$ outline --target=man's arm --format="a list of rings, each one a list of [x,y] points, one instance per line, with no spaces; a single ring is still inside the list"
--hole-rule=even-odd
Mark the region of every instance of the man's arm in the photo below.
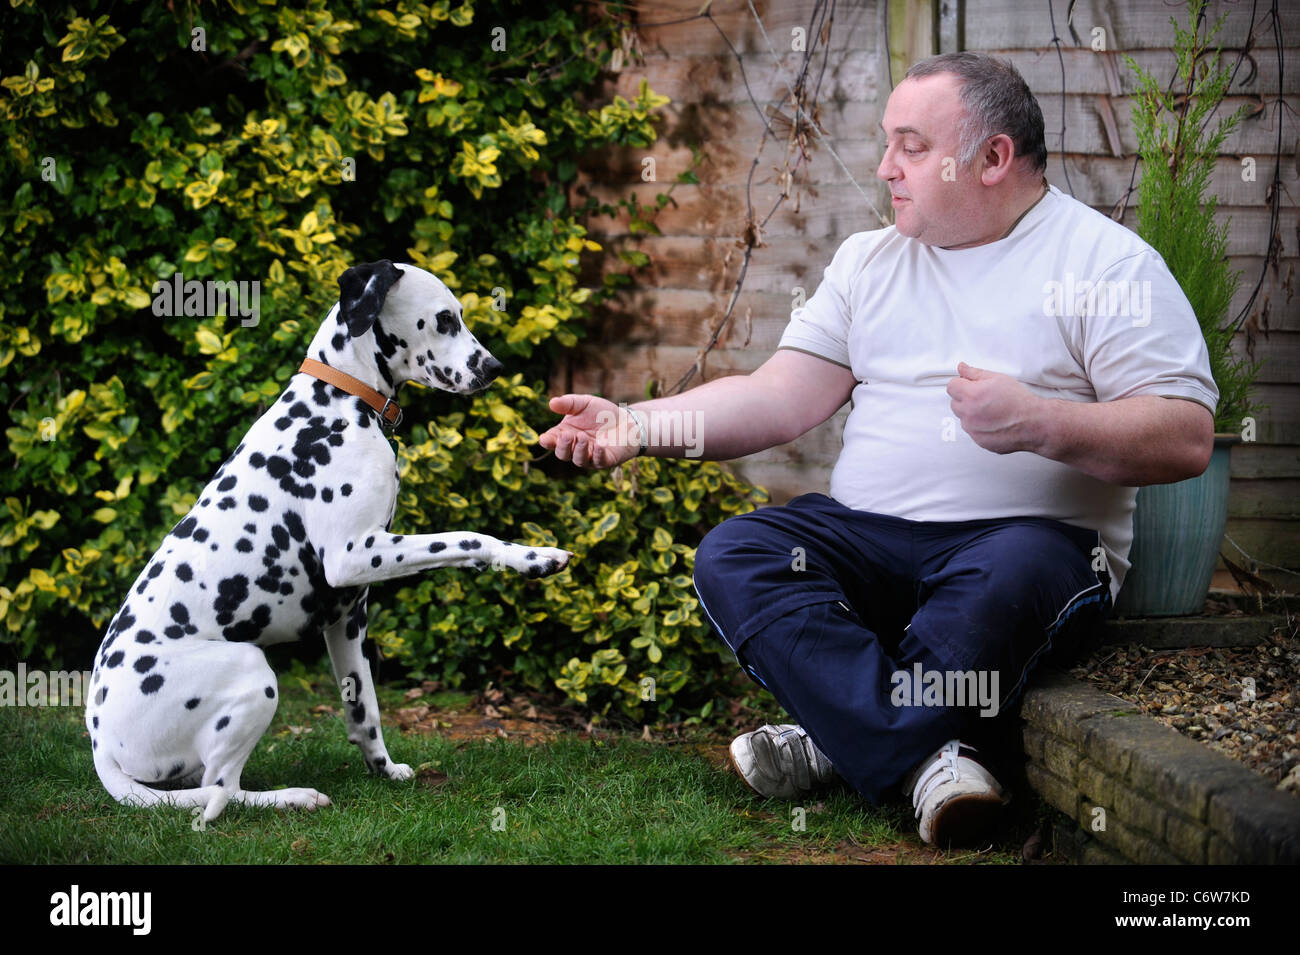
[[[1190,400],[1144,395],[1104,402],[1085,402],[1040,398],[1014,378],[963,364],[948,386],[954,412],[977,445],[998,453],[1027,450],[1066,464],[1108,483],[1133,487],[1178,481],[1200,475],[1207,468],[1213,448],[1213,416],[1206,407]]]
[[[849,369],[817,357],[789,349],[780,349],[752,374],[724,377],[674,396],[632,404],[647,427],[651,441],[646,453],[663,457],[699,457],[712,460],[730,460],[790,441],[831,417],[847,401],[858,381]],[[551,398],[550,409],[567,416],[538,439],[560,459],[585,467],[611,467],[638,455],[640,428],[617,404],[588,395],[567,395]]]

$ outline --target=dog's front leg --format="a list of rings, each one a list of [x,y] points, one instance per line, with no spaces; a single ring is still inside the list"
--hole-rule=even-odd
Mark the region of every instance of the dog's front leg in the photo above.
[[[363,592],[349,612],[324,632],[333,671],[340,688],[349,740],[360,748],[367,770],[397,781],[407,779],[414,775],[410,765],[392,762],[383,740],[378,703],[371,672],[362,652],[362,644],[367,631],[366,592]]]
[[[500,568],[512,570],[531,578],[557,573],[567,565],[572,555],[565,550],[504,542],[490,536],[471,532],[450,532],[414,535],[394,535],[380,527],[345,539],[331,550],[324,550],[322,561],[327,582],[335,588],[362,586],[441,567]]]

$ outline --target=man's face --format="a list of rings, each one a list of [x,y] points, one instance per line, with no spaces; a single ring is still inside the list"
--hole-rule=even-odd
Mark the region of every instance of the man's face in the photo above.
[[[944,73],[903,80],[890,95],[882,122],[887,145],[876,175],[890,183],[897,232],[925,243],[948,248],[960,248],[988,241],[981,228],[981,183],[974,170],[961,168],[957,163],[960,123],[965,114],[959,99],[960,82],[954,74]],[[975,170],[982,165],[977,158]]]

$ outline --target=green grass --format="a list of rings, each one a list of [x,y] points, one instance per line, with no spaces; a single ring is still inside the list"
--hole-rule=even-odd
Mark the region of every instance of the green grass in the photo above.
[[[337,705],[327,679],[316,682],[281,677],[281,709],[247,765],[242,780],[248,790],[307,785],[328,794],[334,805],[314,812],[283,812],[232,805],[203,831],[195,831],[191,812],[163,807],[140,809],[116,805],[97,780],[79,708],[0,708],[0,863],[280,864],[285,863],[723,863],[741,861],[833,861],[859,846],[877,850],[879,860],[1017,863],[1014,838],[991,852],[926,855],[903,805],[874,809],[847,789],[806,804],[806,830],[794,831],[790,805],[751,797],[736,778],[716,767],[702,745],[656,743],[619,735],[592,739],[569,733],[548,744],[530,745],[503,739],[460,742],[384,729],[394,758],[448,776],[440,785],[418,779],[398,784],[368,776],[338,717],[311,713],[318,704]],[[381,705],[388,714],[401,703],[400,690],[381,690]],[[441,701],[456,706],[468,698],[452,695]]]

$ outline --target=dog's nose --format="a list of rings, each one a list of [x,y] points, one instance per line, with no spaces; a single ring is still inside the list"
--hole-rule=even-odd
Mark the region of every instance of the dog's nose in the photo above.
[[[485,381],[490,381],[496,378],[502,370],[503,366],[498,360],[489,355],[482,363],[482,376]]]

